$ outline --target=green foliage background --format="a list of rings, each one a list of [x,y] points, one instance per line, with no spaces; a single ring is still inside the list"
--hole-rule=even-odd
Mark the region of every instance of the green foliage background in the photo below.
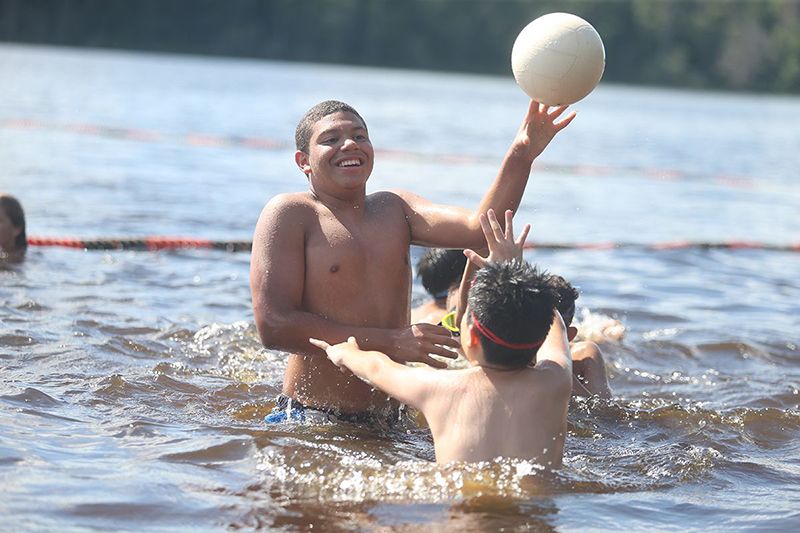
[[[624,83],[791,93],[800,93],[800,0],[559,0],[75,0],[0,0],[0,40],[5,41],[253,57],[288,60],[501,74],[508,74],[511,47],[518,32],[531,20],[544,13],[560,11],[575,13],[592,22],[603,38],[608,59],[604,80]]]

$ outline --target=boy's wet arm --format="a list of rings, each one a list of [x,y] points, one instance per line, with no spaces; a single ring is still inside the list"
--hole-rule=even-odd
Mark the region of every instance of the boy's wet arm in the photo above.
[[[372,351],[349,355],[345,364],[354,374],[400,402],[415,408],[421,408],[431,387],[433,374],[437,371],[427,367],[410,367],[396,362],[383,352]]]
[[[416,194],[406,191],[396,191],[395,194],[401,199],[405,217],[408,225],[411,243],[417,245],[432,247],[451,248],[484,248],[485,244],[479,221],[479,214],[462,207],[434,203]]]
[[[276,197],[271,200],[262,211],[256,226],[253,241],[250,269],[251,296],[256,326],[263,344],[268,347],[283,349],[297,349],[299,339],[293,339],[285,326],[290,319],[294,310],[299,309],[302,299],[304,281],[302,275],[305,267],[304,238],[302,205],[282,197]]]
[[[560,314],[556,309],[554,313],[554,318],[547,336],[543,344],[537,352],[535,369],[545,372],[548,377],[546,383],[569,396],[572,390],[572,359],[565,326]]]
[[[564,118],[560,118],[568,106],[562,106],[551,109],[532,100],[520,127],[504,157],[497,176],[487,190],[473,216],[476,222],[479,215],[492,209],[497,213],[503,213],[507,210],[517,211],[520,204],[531,173],[533,162],[546,148],[558,132],[568,126],[575,116],[574,111]]]

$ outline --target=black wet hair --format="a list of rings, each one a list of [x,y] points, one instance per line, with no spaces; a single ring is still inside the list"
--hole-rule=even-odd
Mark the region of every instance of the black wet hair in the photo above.
[[[26,233],[26,227],[24,211],[20,202],[14,196],[0,193],[0,208],[2,208],[10,220],[12,225],[16,228],[21,228],[21,233],[15,238],[15,249],[22,252],[26,251],[28,245]]]
[[[462,250],[458,249],[451,249],[433,248],[427,250],[417,264],[417,274],[420,278],[423,286],[434,298],[439,299],[446,297],[450,288],[459,284],[466,264],[467,259]]]
[[[327,116],[339,112],[348,112],[353,114],[359,118],[363,124],[365,129],[367,128],[366,122],[354,108],[346,103],[334,100],[326,100],[315,105],[307,111],[299,122],[296,129],[295,135],[296,149],[307,154],[309,151],[309,145],[313,127],[318,121]]]
[[[579,292],[575,287],[562,277],[557,275],[552,275],[550,281],[554,289],[558,295],[558,301],[557,308],[563,319],[565,326],[570,326],[574,318],[576,309],[575,302],[579,297]]]
[[[507,261],[499,263],[491,263],[479,270],[475,277],[468,296],[469,313],[468,322],[472,322],[474,316],[482,326],[504,341],[515,344],[529,344],[543,341],[549,332],[558,297],[549,280],[551,275],[522,261]],[[500,346],[478,331],[486,362],[501,367],[512,369],[528,366],[534,359],[538,348],[516,349]]]

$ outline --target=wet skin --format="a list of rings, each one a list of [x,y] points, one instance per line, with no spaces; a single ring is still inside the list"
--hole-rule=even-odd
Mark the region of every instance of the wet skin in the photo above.
[[[279,195],[268,201],[256,226],[251,264],[251,289],[256,325],[265,346],[290,352],[283,388],[284,393],[307,405],[353,413],[393,406],[386,395],[331,364],[322,351],[308,343],[309,336],[337,344],[354,335],[362,347],[382,351],[399,363],[415,361],[441,367],[429,354],[454,357],[457,343],[444,328],[429,324],[409,325],[411,274],[408,249],[411,244],[457,248],[482,248],[485,244],[477,214],[490,208],[515,210],[523,194],[533,160],[573,115],[554,125],[557,114],[531,112],[533,104],[496,178],[476,211],[450,206],[435,205],[411,193],[386,191],[366,194],[366,185],[373,168],[374,152],[365,126],[357,116],[343,111],[326,116],[313,125],[308,153],[297,151],[295,158],[298,167],[308,177],[309,191]]]

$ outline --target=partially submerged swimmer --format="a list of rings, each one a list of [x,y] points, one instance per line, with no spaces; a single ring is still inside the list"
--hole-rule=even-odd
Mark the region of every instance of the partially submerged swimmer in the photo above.
[[[579,292],[566,280],[562,276],[552,275],[551,283],[558,294],[558,309],[567,327],[573,365],[573,395],[586,397],[596,395],[602,398],[611,398],[611,392],[608,381],[602,352],[597,343],[590,341],[574,341],[578,332],[577,328],[571,325],[576,311],[575,302],[579,296]]]
[[[432,299],[411,310],[411,323],[423,322],[434,324],[439,324],[447,313],[456,306],[458,295],[458,286],[467,260],[462,249],[448,249],[434,248],[426,251],[417,264],[417,272],[424,288],[431,295]]]
[[[17,262],[23,259],[27,249],[26,226],[24,212],[20,203],[15,197],[8,194],[0,193],[0,261]]]
[[[250,281],[256,326],[264,346],[289,352],[282,392],[293,404],[330,412],[356,414],[371,411],[395,411],[396,403],[355,377],[340,373],[318,348],[309,343],[309,336],[337,343],[354,336],[361,348],[389,353],[397,363],[420,362],[436,367],[447,366],[430,355],[454,358],[458,343],[444,328],[431,324],[409,324],[410,276],[409,245],[452,248],[485,247],[478,215],[489,209],[516,209],[522,198],[534,161],[556,135],[573,120],[574,112],[561,117],[567,107],[548,108],[532,101],[521,125],[506,154],[498,174],[474,210],[435,204],[407,191],[382,191],[366,194],[366,183],[372,173],[374,153],[365,122],[353,108],[341,102],[329,101],[314,106],[297,125],[295,163],[308,179],[308,191],[277,195],[265,205],[256,227],[251,258]]]
[[[549,281],[550,276],[521,261],[523,238],[514,243],[510,210],[506,216],[506,233],[502,231],[493,213],[480,218],[489,242],[490,255],[474,277],[470,277],[466,307],[461,309],[459,336],[464,355],[471,364],[470,368],[446,370],[400,365],[381,351],[362,350],[355,338],[333,346],[321,340],[309,340],[326,351],[331,361],[402,402],[422,412],[432,432],[437,462],[488,460],[499,456],[532,460],[546,467],[556,468],[561,465],[567,424],[566,419],[572,384],[570,355],[565,326],[556,309],[557,296]],[[508,250],[517,248],[509,260]],[[528,366],[536,358],[536,366]],[[465,280],[470,273],[465,268]]]

